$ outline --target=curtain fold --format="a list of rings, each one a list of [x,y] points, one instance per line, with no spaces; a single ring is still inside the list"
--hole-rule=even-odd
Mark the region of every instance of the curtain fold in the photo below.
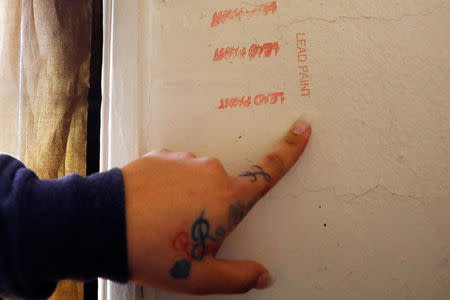
[[[85,174],[86,140],[87,97],[89,84],[90,43],[91,21],[91,7],[90,0],[22,0],[21,47],[20,92],[22,105],[20,112],[23,116],[19,125],[26,129],[22,136],[20,152],[28,166],[35,170],[43,178],[53,178],[60,177],[72,172]]]
[[[61,177],[74,172],[84,175],[86,170],[86,140],[90,61],[92,10],[92,0],[20,0],[16,1],[0,0],[0,131],[0,151],[8,153],[19,158],[42,179]],[[52,299],[83,299],[83,284],[66,281],[60,283]]]
[[[19,94],[19,64],[20,42],[20,31],[21,9],[20,1],[14,1],[0,0],[0,93],[0,128],[1,132],[0,137],[0,151],[8,153],[17,156],[18,152],[18,134],[19,130],[18,126]]]

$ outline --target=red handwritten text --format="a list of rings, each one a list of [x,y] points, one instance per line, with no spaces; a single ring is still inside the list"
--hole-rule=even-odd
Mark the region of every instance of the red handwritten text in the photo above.
[[[275,93],[263,94],[259,94],[253,97],[249,96],[248,97],[244,96],[240,97],[224,98],[220,100],[220,105],[218,109],[234,108],[239,107],[248,107],[252,105],[259,106],[265,104],[275,104],[279,103],[283,105],[285,98],[284,92],[277,92]]]
[[[274,14],[277,10],[277,1],[272,1],[267,3],[262,4],[255,8],[250,10],[242,8],[236,9],[232,9],[220,11],[215,12],[212,18],[211,27],[217,26],[231,20],[237,20],[241,21],[244,16],[260,15],[264,15],[266,16],[270,13]]]
[[[273,42],[271,43],[264,43],[263,45],[255,44],[251,45],[248,49],[248,51],[246,47],[237,47],[217,48],[214,55],[213,60],[214,61],[226,60],[234,58],[241,58],[248,57],[252,59],[258,57],[271,57],[273,52],[276,57],[279,51],[279,46],[278,42]]]
[[[310,76],[309,69],[307,63],[308,59],[307,50],[306,48],[307,44],[306,38],[304,33],[297,33],[296,37],[297,51],[298,71],[300,90],[301,97],[302,96],[311,98],[310,81]]]

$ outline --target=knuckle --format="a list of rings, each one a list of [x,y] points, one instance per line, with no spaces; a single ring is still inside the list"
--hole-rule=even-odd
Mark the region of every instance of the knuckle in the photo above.
[[[217,158],[212,157],[208,157],[204,159],[204,164],[208,167],[216,169],[221,168],[222,168],[222,164],[221,163]]]
[[[216,158],[210,157],[206,157],[204,158],[200,158],[199,161],[201,165],[207,173],[212,174],[214,175],[216,179],[220,179],[220,183],[224,184],[228,183],[229,178],[227,172],[220,161]]]
[[[148,152],[141,157],[144,157],[145,158],[150,156],[155,153],[152,151],[150,152]]]
[[[279,154],[275,153],[269,153],[266,157],[267,164],[274,168],[280,171],[281,173],[285,168],[285,163],[281,156]]]
[[[161,147],[163,148],[159,148],[152,151],[152,152],[157,153],[165,153],[169,152],[168,149]]]
[[[185,155],[190,158],[196,158],[196,155],[190,152],[185,152]]]
[[[297,147],[298,143],[296,140],[289,138],[284,138],[283,141],[287,146],[292,147]]]
[[[154,149],[144,155],[143,157],[147,157],[152,156],[159,155],[169,152],[166,148],[156,148],[158,149]]]
[[[196,157],[193,153],[189,152],[178,152],[177,155],[181,156],[179,157],[188,158],[194,158]]]

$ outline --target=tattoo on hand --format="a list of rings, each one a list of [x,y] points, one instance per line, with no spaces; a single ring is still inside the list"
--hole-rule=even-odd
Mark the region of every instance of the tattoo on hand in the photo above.
[[[199,261],[202,260],[208,250],[218,248],[220,243],[226,235],[226,230],[222,227],[217,227],[215,231],[215,236],[210,236],[210,223],[204,216],[204,210],[191,227],[191,232],[190,236],[186,231],[179,232],[175,237],[172,243],[175,250],[182,253],[185,258],[177,260],[169,272],[171,276],[176,279],[184,279],[189,277],[192,259]],[[213,245],[207,243],[208,240],[214,243]]]
[[[220,227],[217,227],[215,232],[216,236],[218,239],[222,239],[224,238],[226,234],[226,230],[222,227],[218,226]]]
[[[255,182],[258,180],[258,176],[262,176],[267,182],[270,182],[272,179],[270,175],[266,172],[261,167],[257,165],[253,165],[252,168],[256,169],[256,171],[249,171],[245,172],[240,175],[242,177],[251,177],[251,182]]]
[[[191,251],[191,257],[198,261],[202,260],[206,251],[206,242],[208,239],[214,242],[217,242],[217,240],[209,235],[210,227],[208,220],[204,218],[204,210],[198,219],[194,223],[191,230],[191,238],[195,243]]]
[[[184,259],[179,259],[181,260],[176,261],[173,267],[171,268],[170,273],[171,276],[176,279],[182,279],[187,278],[190,274],[190,263],[188,260]]]
[[[235,204],[231,204],[229,207],[229,217],[228,215],[230,229],[236,227],[244,218],[253,207],[258,201],[260,197],[255,197],[254,199],[246,204],[243,204],[239,199]]]

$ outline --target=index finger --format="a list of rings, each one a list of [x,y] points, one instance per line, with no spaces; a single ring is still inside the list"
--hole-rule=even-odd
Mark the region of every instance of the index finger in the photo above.
[[[239,194],[251,201],[262,196],[276,184],[289,170],[295,163],[303,152],[309,140],[311,133],[311,126],[304,121],[300,120],[295,122],[289,131],[279,143],[274,148],[261,158],[251,167],[233,180],[233,186],[237,189]]]

